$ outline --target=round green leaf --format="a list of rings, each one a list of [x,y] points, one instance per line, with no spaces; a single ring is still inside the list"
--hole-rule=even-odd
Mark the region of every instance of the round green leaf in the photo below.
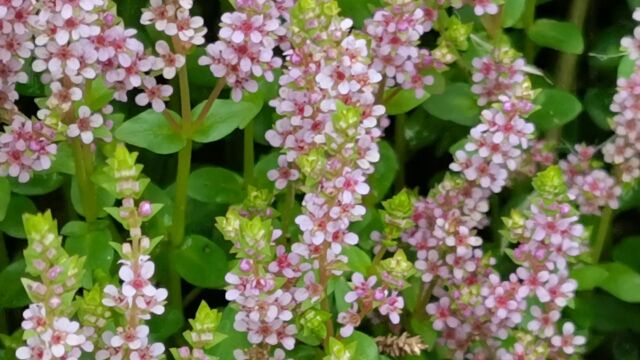
[[[591,119],[601,128],[608,131],[611,129],[608,120],[613,114],[610,109],[610,105],[612,101],[614,93],[614,89],[589,88],[586,93],[583,103],[585,104],[585,109],[588,113]]]
[[[262,156],[256,164],[254,169],[256,185],[260,188],[269,189],[274,189],[274,182],[268,179],[267,174],[270,170],[278,168],[277,160],[280,154],[277,150],[266,155]]]
[[[363,274],[367,274],[372,262],[368,254],[357,246],[343,246],[342,253],[347,256],[350,271],[359,272]]]
[[[583,266],[577,267],[571,270],[571,278],[575,279],[578,283],[578,290],[592,290],[596,287],[608,276],[608,272],[604,269],[597,265],[585,265]]]
[[[99,111],[113,100],[113,96],[115,92],[112,88],[107,86],[102,76],[90,81],[90,88],[87,93],[87,97],[84,99],[85,103],[91,110],[95,112]]]
[[[22,215],[27,213],[32,214],[37,212],[36,206],[34,204],[27,196],[13,194],[10,199],[5,218],[0,223],[0,230],[13,237],[22,239],[26,238],[22,220]]]
[[[242,128],[256,116],[260,111],[262,107],[262,102],[256,97],[249,97],[250,101],[246,101],[236,102],[232,100],[222,99],[217,99],[205,117],[202,125],[194,131],[192,137],[194,141],[202,143],[209,143],[223,138],[232,132],[237,128]],[[193,109],[193,118],[197,119],[202,111],[206,102],[202,102]]]
[[[182,329],[185,321],[182,309],[178,309],[171,307],[167,307],[165,312],[158,316],[154,316],[147,322],[151,331],[150,334],[151,341],[157,341],[161,342],[165,340]]]
[[[116,138],[126,143],[146,149],[158,154],[171,154],[177,152],[185,146],[186,142],[184,138],[173,129],[163,115],[151,109],[149,109],[124,122],[115,132]],[[169,110],[175,119],[180,119],[179,115]]]
[[[220,167],[203,167],[192,172],[189,179],[188,189],[188,193],[191,198],[207,203],[230,204],[238,203],[242,201],[244,195],[243,188],[243,179],[234,172]]]
[[[613,250],[612,256],[615,261],[624,264],[628,266],[637,272],[640,272],[640,236],[634,236],[625,238],[617,244]]]
[[[425,92],[422,97],[418,98],[415,91],[411,89],[407,90],[404,89],[400,90],[396,88],[388,89],[385,93],[385,99],[389,96],[394,95],[384,104],[388,115],[396,115],[408,112],[425,102],[432,94],[440,94],[444,91],[445,85],[445,79],[441,74],[435,71],[433,71],[428,74],[434,77],[434,82],[432,85],[425,87]]]
[[[378,163],[374,164],[375,168],[375,172],[369,177],[369,183],[371,186],[371,195],[376,202],[381,201],[389,190],[394,180],[399,167],[398,160],[393,148],[386,141],[382,141],[379,143],[380,155],[380,159]]]
[[[61,230],[61,234],[67,237],[64,246],[69,255],[77,255],[86,257],[85,266],[88,270],[101,269],[108,271],[112,263],[114,256],[114,249],[109,243],[111,240],[111,234],[105,222],[94,224],[90,224],[80,221],[73,221],[66,224]]]
[[[25,183],[21,183],[14,178],[10,179],[12,185],[11,187],[13,192],[18,194],[31,196],[36,195],[42,195],[50,193],[60,187],[64,181],[64,177],[57,173],[34,173],[31,179]]]
[[[98,207],[98,216],[103,217],[108,214],[102,208],[112,206],[116,200],[115,197],[102,187],[96,187]],[[84,216],[83,204],[78,183],[76,178],[74,176],[71,183],[71,202],[76,212],[81,215]]]
[[[617,299],[614,297],[605,293],[589,293],[578,293],[574,300],[574,306],[570,307],[566,309],[570,318],[575,322],[578,328],[584,329],[586,328],[601,331],[617,331],[632,330],[636,332],[640,332],[640,306],[635,304],[630,304]]]
[[[463,83],[452,83],[447,86],[442,94],[434,95],[425,101],[423,105],[426,110],[431,114],[441,119],[450,121],[467,126],[473,126],[479,122],[480,109],[476,102],[476,96],[471,90],[469,84]]]
[[[502,26],[506,28],[511,27],[517,24],[525,10],[525,6],[526,0],[505,0],[505,2],[502,11]]]
[[[575,119],[582,111],[582,105],[578,99],[573,95],[566,91],[555,89],[543,89],[534,100],[534,104],[541,107],[529,116],[528,120],[535,124],[537,130],[544,131],[561,126]]]
[[[558,21],[550,19],[539,19],[531,26],[528,32],[528,36],[532,41],[541,46],[550,48],[567,53],[580,54],[584,51],[584,41],[580,30],[574,23],[563,21]]]
[[[355,359],[366,360],[379,360],[379,354],[378,347],[374,340],[369,336],[359,331],[355,331],[352,335],[344,340],[344,343],[347,344],[355,341],[357,343],[356,354]]]
[[[72,151],[70,146],[68,142],[58,142],[57,152],[53,161],[50,171],[72,175],[76,174],[75,173],[75,165]]]
[[[0,222],[5,218],[6,214],[9,204],[11,196],[11,186],[9,180],[5,177],[0,177]]]
[[[26,266],[24,259],[21,259],[13,263],[12,263],[0,272],[0,284],[2,284],[2,291],[0,291],[0,308],[17,308],[22,307],[30,303],[30,301],[21,281],[22,277],[26,276],[25,271]]]
[[[191,235],[186,240],[182,248],[176,252],[175,257],[176,268],[181,277],[193,285],[205,288],[223,288],[226,284],[224,278],[228,270],[226,254],[220,247],[213,242],[202,236],[196,235]]]
[[[640,274],[624,264],[615,262],[616,263],[602,264],[602,268],[608,272],[608,276],[600,283],[599,287],[625,302],[636,303],[640,302]]]
[[[210,355],[216,356],[221,359],[235,359],[233,352],[237,349],[245,349],[251,346],[247,339],[247,333],[236,331],[234,327],[235,317],[238,311],[230,306],[224,308],[220,322],[218,326],[217,332],[224,334],[227,336],[226,338],[209,350],[205,351]]]
[[[629,78],[634,71],[636,67],[636,65],[634,61],[628,56],[623,56],[620,60],[620,62],[618,66],[618,78]]]

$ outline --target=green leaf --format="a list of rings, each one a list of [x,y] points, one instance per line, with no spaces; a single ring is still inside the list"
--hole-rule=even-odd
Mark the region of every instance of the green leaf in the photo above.
[[[534,100],[534,104],[539,106],[539,109],[530,115],[528,119],[535,124],[537,130],[544,131],[561,126],[575,119],[582,111],[582,105],[578,99],[573,95],[566,91],[555,89],[543,89]]]
[[[202,66],[198,64],[198,59],[207,53],[203,47],[195,47],[195,49],[188,54],[186,58],[186,62],[188,70],[189,80],[189,84],[191,84],[209,88],[213,86],[218,81],[213,75],[209,67],[207,66]]]
[[[621,263],[613,262],[615,263],[601,264],[602,268],[606,270],[609,274],[600,284],[599,287],[620,299],[627,302],[636,303],[640,302],[640,274],[629,267]]]
[[[0,272],[0,284],[2,284],[2,291],[0,291],[0,308],[17,308],[22,307],[30,303],[30,301],[22,283],[21,278],[27,275],[25,273],[26,266],[24,258],[12,263]]]
[[[237,128],[242,128],[258,114],[262,106],[261,102],[251,98],[254,101],[246,101],[236,102],[232,100],[224,99],[217,99],[205,117],[202,125],[194,131],[192,137],[194,141],[202,143],[209,143],[223,138],[232,132]],[[206,102],[202,102],[193,109],[193,118],[197,119],[202,111]]]
[[[573,307],[567,307],[568,316],[574,321],[579,329],[586,329],[606,332],[632,330],[636,332],[640,332],[640,306],[635,304],[629,304],[615,298],[610,295],[603,293],[584,292],[576,295]]]
[[[334,297],[337,311],[342,312],[346,311],[351,308],[351,304],[347,303],[345,299],[345,296],[351,289],[347,282],[344,278],[332,278],[330,281],[330,288],[332,287]]]
[[[640,273],[640,236],[631,236],[623,239],[617,244],[613,250],[612,254],[612,258],[617,262],[622,263],[628,266],[634,270]]]
[[[61,234],[67,237],[64,246],[69,255],[77,255],[86,257],[85,264],[85,268],[89,270],[97,269],[101,269],[108,272],[114,257],[114,250],[109,243],[111,240],[111,234],[107,227],[107,222],[101,222],[94,224],[90,224],[80,221],[73,221],[66,224],[62,229]]]
[[[207,203],[230,204],[238,203],[242,201],[244,195],[243,186],[243,179],[234,172],[220,167],[203,167],[192,172],[189,178],[188,193],[191,198]]]
[[[361,1],[345,0],[338,0],[341,15],[353,19],[355,28],[362,28],[365,20],[371,18],[374,9],[381,7],[381,2],[378,0]]]
[[[235,321],[235,317],[238,311],[230,306],[226,306],[222,314],[222,318],[218,327],[217,331],[228,336],[224,340],[209,350],[206,350],[207,354],[219,357],[221,359],[234,359],[233,351],[237,349],[244,349],[250,347],[250,345],[247,339],[247,333],[243,332],[239,332],[235,330],[233,325]]]
[[[151,330],[150,335],[151,341],[157,341],[162,342],[169,338],[169,337],[182,329],[185,321],[182,309],[178,309],[171,307],[166,307],[166,311],[162,315],[156,316],[152,316],[148,323],[150,330]]]
[[[541,46],[550,48],[567,53],[580,54],[584,51],[584,41],[580,30],[574,23],[563,21],[558,21],[550,19],[539,19],[531,26],[528,32],[528,36],[532,41]]]
[[[256,185],[260,188],[267,189],[275,189],[274,182],[268,179],[267,174],[270,170],[277,168],[277,160],[280,154],[279,151],[274,151],[266,155],[261,156],[259,160],[256,164],[254,169]]]
[[[96,187],[98,207],[99,210],[98,215],[99,217],[103,217],[107,215],[103,208],[112,206],[116,200],[115,197],[102,187]],[[76,178],[74,176],[71,183],[71,201],[74,208],[77,213],[84,216],[83,204],[78,183]]]
[[[36,195],[42,195],[50,193],[60,187],[64,181],[64,177],[56,173],[34,173],[31,179],[25,183],[21,183],[14,178],[10,178],[12,191],[18,194],[31,196]]]
[[[5,218],[6,214],[9,204],[11,196],[11,186],[9,180],[5,177],[0,177],[0,222]]]
[[[115,132],[116,138],[126,143],[146,149],[158,154],[171,154],[179,151],[185,146],[186,140],[172,128],[162,114],[149,109],[124,122]],[[167,110],[172,114],[175,119],[180,119],[180,116],[174,112]]]
[[[636,67],[635,61],[634,61],[628,56],[623,56],[620,60],[620,62],[618,66],[618,73],[617,71],[618,78],[629,78],[634,71]]]
[[[614,93],[614,89],[593,88],[589,88],[586,93],[583,103],[585,104],[585,109],[594,123],[604,130],[610,131],[611,129],[608,120],[613,114],[610,109]]]
[[[382,200],[391,187],[395,178],[396,173],[398,170],[399,166],[397,157],[392,147],[386,141],[382,141],[379,143],[380,155],[380,159],[378,163],[374,164],[375,168],[375,172],[370,176],[369,181],[371,188],[371,196],[376,203]]]
[[[582,291],[587,290],[592,290],[596,287],[600,285],[603,280],[607,278],[608,274],[606,270],[601,267],[597,265],[582,265],[584,266],[577,267],[571,270],[571,278],[575,279],[578,283],[578,290]]]
[[[369,336],[359,331],[355,331],[353,334],[344,340],[344,343],[357,342],[356,355],[354,359],[363,360],[379,360],[379,353],[377,345],[373,339]]]
[[[516,25],[524,13],[526,0],[506,0],[502,10],[502,27],[507,28]]]
[[[72,151],[70,146],[68,142],[59,142],[56,155],[52,163],[50,171],[72,175],[76,174],[75,173],[75,165]]]
[[[431,71],[426,75],[430,75],[434,77],[434,82],[432,85],[425,87],[425,93],[422,97],[418,98],[416,96],[415,90],[411,89],[408,90],[395,88],[389,89],[385,92],[384,98],[393,95],[388,101],[385,101],[385,107],[388,115],[396,115],[406,113],[425,102],[431,95],[440,94],[445,90],[445,80],[442,74],[436,71]]]
[[[228,270],[227,260],[225,251],[213,242],[202,236],[198,235],[190,235],[186,240],[182,248],[176,252],[174,260],[176,265],[177,272],[187,281],[193,285],[205,288],[222,288],[226,285],[224,277]]]
[[[101,76],[89,82],[90,86],[87,97],[84,99],[85,103],[92,111],[97,112],[101,110],[105,106],[109,104],[113,99],[115,92],[112,88],[108,87],[107,86],[102,76]]]
[[[371,265],[371,260],[368,254],[357,246],[344,246],[342,249],[342,253],[347,256],[348,260],[349,269],[355,272],[359,272],[366,276]]]
[[[480,109],[476,102],[476,95],[472,92],[469,84],[463,83],[452,83],[447,85],[443,93],[432,96],[424,102],[423,107],[432,115],[444,120],[450,121],[467,126],[473,126],[479,122]]]
[[[27,213],[31,214],[35,214],[37,211],[36,207],[32,201],[28,197],[21,195],[14,195],[10,199],[5,218],[0,223],[0,230],[13,237],[22,239],[26,238],[22,220],[22,215]]]
[[[40,97],[45,96],[45,88],[41,80],[40,74],[37,74],[33,71],[32,66],[33,57],[29,57],[20,70],[26,73],[27,83],[17,83],[15,88],[18,93],[23,96],[36,97]]]

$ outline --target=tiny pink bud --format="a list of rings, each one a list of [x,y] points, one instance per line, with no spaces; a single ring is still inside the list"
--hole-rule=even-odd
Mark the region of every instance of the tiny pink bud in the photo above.
[[[190,357],[190,352],[188,347],[185,346],[178,349],[179,355],[182,357],[186,357],[186,358]]]
[[[374,300],[377,301],[383,301],[386,296],[385,291],[381,288],[379,288],[374,291]]]
[[[138,211],[141,216],[146,217],[150,216],[152,213],[152,206],[150,202],[148,201],[144,201],[139,204]]]
[[[49,304],[52,308],[56,308],[61,305],[61,301],[59,297],[55,296],[49,300]]]
[[[51,280],[55,280],[60,273],[62,269],[58,266],[54,266],[54,267],[50,269],[47,273],[48,278]]]
[[[145,250],[149,249],[150,245],[150,240],[147,236],[143,236],[140,240],[140,245],[141,249]]]
[[[113,13],[109,12],[108,12],[103,16],[103,20],[107,26],[112,26],[115,20],[115,17]]]
[[[240,263],[239,267],[241,271],[246,272],[250,272],[252,269],[253,268],[251,260],[247,259],[243,259]]]

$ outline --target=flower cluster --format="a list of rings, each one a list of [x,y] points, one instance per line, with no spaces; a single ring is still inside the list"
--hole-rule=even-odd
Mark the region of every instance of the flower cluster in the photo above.
[[[615,135],[603,147],[604,160],[618,167],[620,179],[624,182],[631,182],[640,177],[640,129],[640,120],[636,114],[640,106],[640,98],[637,90],[640,85],[640,25],[634,31],[634,37],[626,37],[621,40],[622,47],[628,52],[628,56],[635,62],[635,67],[629,78],[619,78],[617,82],[617,90],[610,108],[615,114],[611,122]],[[633,15],[633,19],[640,22],[640,10],[636,10]]]
[[[187,48],[193,45],[201,45],[205,43],[204,36],[207,30],[204,26],[204,19],[199,16],[193,16],[189,13],[193,5],[193,0],[168,1],[156,0],[150,0],[150,7],[144,9],[140,21],[144,25],[153,25],[155,29],[169,36],[178,40]]]
[[[478,69],[473,77],[482,94],[478,103],[495,102],[492,107],[481,112],[481,123],[471,129],[471,137],[461,150],[455,151],[455,162],[450,165],[451,170],[462,173],[467,180],[478,183],[481,187],[497,193],[507,184],[509,174],[517,169],[524,158],[523,153],[529,146],[529,141],[534,131],[534,125],[522,119],[533,110],[532,97],[528,80],[522,71],[523,60],[517,58],[510,49],[497,49],[490,58],[474,59]]]
[[[422,6],[417,1],[387,0],[388,6],[375,12],[372,19],[365,21],[365,31],[371,38],[371,45],[373,62],[371,67],[385,76],[386,80],[385,86],[392,87],[397,85],[404,89],[413,89],[416,93],[416,97],[421,98],[425,93],[424,87],[433,84],[435,78],[425,73],[435,66],[442,66],[433,59],[429,50],[418,47],[422,35],[432,29],[432,23],[437,19],[437,10]]]
[[[282,59],[273,54],[279,43],[280,38],[284,36],[286,31],[281,18],[281,12],[284,8],[278,7],[278,3],[286,7],[287,3],[268,0],[258,0],[256,1],[237,1],[236,11],[228,13],[222,15],[219,34],[219,40],[207,46],[207,54],[199,59],[199,64],[209,66],[214,76],[225,79],[232,89],[231,96],[236,101],[241,101],[243,89],[254,94],[258,89],[256,78],[262,77],[269,82],[274,80],[273,69],[278,68],[282,65]]]
[[[235,317],[234,327],[237,331],[246,332],[248,340],[255,347],[245,350],[238,348],[235,355],[236,359],[255,358],[247,354],[258,351],[266,351],[261,358],[268,358],[268,347],[281,346],[288,350],[293,349],[297,327],[292,323],[294,307],[309,297],[309,292],[303,287],[296,287],[296,281],[304,269],[299,256],[285,253],[282,246],[277,247],[275,242],[281,235],[283,231],[273,228],[270,217],[273,212],[269,207],[273,196],[263,192],[253,190],[241,207],[231,207],[226,216],[217,218],[216,225],[226,239],[233,243],[232,250],[241,259],[237,267],[226,275],[225,279],[228,284],[226,299],[236,304],[240,308]]]
[[[80,282],[84,273],[83,268],[84,258],[68,255],[62,247],[62,238],[58,235],[57,226],[49,211],[43,214],[31,215],[24,215],[24,224],[29,244],[25,252],[25,258],[27,262],[27,271],[30,275],[41,278],[37,280],[23,279],[26,290],[33,304],[23,313],[24,319],[22,323],[26,345],[18,348],[15,354],[18,359],[78,359],[83,352],[93,351],[93,344],[88,339],[94,332],[94,328],[80,326],[78,322],[71,320],[74,311],[71,303],[74,294],[80,286]]]
[[[57,145],[53,143],[55,136],[55,131],[42,122],[30,120],[19,114],[14,114],[12,123],[4,128],[4,133],[0,133],[0,176],[9,176],[17,178],[19,182],[25,183],[31,178],[34,171],[41,171],[49,169],[51,166],[53,157],[57,152]]]
[[[618,208],[619,204],[619,200],[622,190],[615,179],[604,170],[595,168],[593,158],[597,151],[595,147],[578,144],[575,147],[573,152],[568,155],[566,159],[560,161],[558,165],[562,168],[566,181],[569,186],[569,194],[579,207],[581,213],[586,214],[600,214],[603,207],[608,207],[614,209]]]
[[[106,330],[101,337],[103,346],[96,354],[96,359],[111,359],[116,358],[136,360],[141,359],[159,359],[164,352],[164,345],[160,343],[149,343],[149,327],[142,323],[152,316],[164,313],[164,304],[168,294],[165,289],[155,287],[151,281],[156,267],[148,255],[160,239],[151,240],[142,234],[141,225],[154,214],[154,206],[147,201],[141,201],[136,205],[135,199],[144,189],[146,183],[138,178],[142,167],[135,164],[137,154],[128,152],[123,144],[119,144],[114,155],[108,162],[107,173],[111,175],[112,181],[109,190],[122,200],[122,205],[112,213],[129,231],[130,241],[116,247],[121,257],[118,275],[122,283],[120,287],[109,284],[104,289],[103,304],[123,314],[124,322],[118,325],[114,332]]]
[[[26,0],[16,0],[12,1],[6,1],[0,4],[0,45],[0,108],[8,112],[7,118],[11,118],[13,113],[17,111],[14,102],[19,98],[15,88],[17,83],[24,83],[28,81],[26,73],[22,71],[25,60],[31,56],[34,45],[32,39],[33,36],[29,22],[33,20],[34,15],[32,1]]]

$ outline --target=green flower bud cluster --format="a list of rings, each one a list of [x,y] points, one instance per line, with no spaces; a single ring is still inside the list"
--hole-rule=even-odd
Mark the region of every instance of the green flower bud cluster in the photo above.
[[[129,152],[125,145],[121,143],[115,147],[114,152],[110,158],[106,160],[107,164],[102,173],[98,173],[98,183],[117,198],[138,198],[149,183],[149,179],[141,177],[143,166],[135,162],[139,153],[133,152]]]
[[[322,360],[352,360],[356,359],[357,342],[353,342],[346,345],[342,342],[333,337],[329,339],[329,346],[327,351],[327,355]]]
[[[59,310],[61,315],[66,315],[70,310],[74,294],[80,286],[80,282],[84,274],[84,257],[69,256],[62,246],[62,238],[58,235],[57,222],[52,218],[51,211],[34,215],[28,214],[23,215],[24,226],[28,241],[28,246],[24,252],[27,273],[35,277],[39,277],[39,280],[23,279],[23,283],[32,302],[37,303],[43,303],[55,311]]]
[[[336,0],[301,0],[296,2],[295,6],[291,10],[291,29],[295,37],[300,37],[310,39],[314,38],[318,34],[322,33],[328,28],[330,24],[340,11],[340,8]]]
[[[413,276],[416,272],[412,262],[407,259],[406,255],[402,249],[397,250],[394,255],[394,256],[381,261],[378,269],[381,270],[381,279],[391,288],[400,290],[408,286],[406,280]]]
[[[225,239],[234,243],[234,245],[231,251],[237,253],[239,258],[253,259],[257,261],[266,261],[272,259],[274,255],[272,238],[275,230],[270,219],[265,219],[261,217],[248,218],[241,215],[237,208],[230,208],[225,217],[216,217],[216,226],[223,235]]]
[[[301,334],[306,340],[313,341],[312,339],[319,343],[326,337],[327,332],[326,323],[331,317],[331,313],[315,308],[310,308],[301,315],[299,319],[299,328],[302,328]]]
[[[397,238],[406,230],[413,226],[414,224],[411,218],[415,196],[410,190],[404,189],[402,191],[391,198],[382,202],[383,208],[385,209],[380,210],[381,217],[384,223],[384,241],[391,241]],[[382,244],[388,247],[393,246],[393,244]]]

